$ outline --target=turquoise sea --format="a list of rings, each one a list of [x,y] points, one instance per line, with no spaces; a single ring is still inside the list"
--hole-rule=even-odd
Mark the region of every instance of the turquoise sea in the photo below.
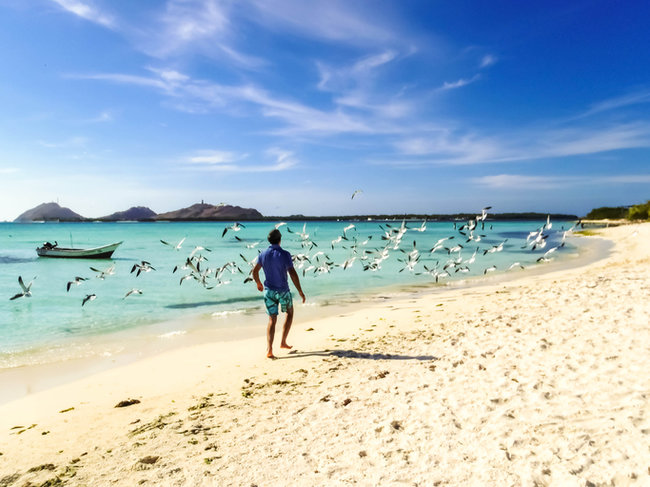
[[[155,223],[0,223],[0,369],[91,355],[99,351],[87,344],[100,337],[154,337],[163,339],[184,334],[198,326],[219,328],[225,338],[236,333],[235,327],[251,325],[262,327],[265,321],[261,297],[253,282],[244,282],[259,251],[267,246],[266,237],[274,222],[247,222],[237,231],[230,229],[222,236],[224,229],[233,224],[225,222]],[[416,285],[446,286],[450,283],[524,271],[516,262],[527,269],[550,265],[536,260],[562,242],[564,233],[575,222],[555,221],[544,231],[546,246],[533,250],[526,237],[544,227],[545,221],[495,222],[488,220],[474,230],[471,242],[459,232],[463,222],[391,221],[323,221],[293,222],[279,226],[283,236],[282,246],[295,255],[304,254],[295,262],[310,307],[325,307],[362,300],[370,295]],[[83,260],[39,258],[34,250],[45,241],[58,241],[60,247],[92,247],[123,241],[110,260]],[[204,281],[190,277],[191,269],[181,269],[192,252],[203,259],[198,266]],[[555,261],[577,252],[569,239],[546,257]],[[32,281],[32,297],[10,298],[20,292],[18,276],[26,283]],[[146,260],[155,269],[137,276],[132,267]],[[114,273],[101,278],[90,267],[105,270],[113,265]],[[87,279],[67,290],[65,286],[77,276]],[[97,298],[82,305],[83,298],[92,294]],[[438,241],[448,237],[437,250],[431,252]],[[161,240],[175,245],[182,241],[180,248],[164,245]],[[143,292],[124,296],[134,288]],[[106,349],[102,353],[112,353],[120,350]],[[224,268],[217,280],[217,268]]]

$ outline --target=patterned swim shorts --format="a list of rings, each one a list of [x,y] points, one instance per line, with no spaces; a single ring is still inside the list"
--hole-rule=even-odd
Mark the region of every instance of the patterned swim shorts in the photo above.
[[[278,305],[280,305],[282,312],[286,312],[288,308],[293,307],[292,295],[290,291],[281,292],[269,289],[266,289],[264,295],[264,299],[268,315],[278,315]]]

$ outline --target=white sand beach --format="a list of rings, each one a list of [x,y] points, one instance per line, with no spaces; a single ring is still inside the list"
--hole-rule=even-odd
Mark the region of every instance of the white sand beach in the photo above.
[[[377,304],[336,317],[304,322],[299,309],[290,338],[294,351],[277,350],[278,360],[265,359],[263,339],[210,343],[171,351],[33,394],[0,407],[0,486],[75,485],[238,486],[337,485],[482,486],[551,486],[650,485],[650,223],[597,230],[597,234],[616,243],[611,256],[587,266],[474,287]],[[116,409],[118,402],[134,398],[141,402]]]

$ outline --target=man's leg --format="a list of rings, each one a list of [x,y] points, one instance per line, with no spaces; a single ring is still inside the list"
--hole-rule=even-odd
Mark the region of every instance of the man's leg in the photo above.
[[[277,320],[277,314],[269,315],[269,319],[267,329],[267,358],[276,358],[273,354],[272,347],[273,341],[274,339],[275,327]]]
[[[281,344],[281,348],[289,349],[293,348],[287,344],[286,340],[290,330],[292,324],[294,308],[292,306],[287,308],[285,321],[283,327]]]

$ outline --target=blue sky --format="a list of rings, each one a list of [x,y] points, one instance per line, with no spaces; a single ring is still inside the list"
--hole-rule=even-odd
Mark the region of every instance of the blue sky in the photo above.
[[[524,211],[583,213],[594,207],[633,204],[650,199],[650,3],[597,1],[551,2],[227,0],[0,0],[0,220],[10,220],[39,203],[55,200],[85,216],[97,217],[140,204],[162,213],[201,201],[254,207],[266,215],[333,215],[380,213],[476,211],[489,204],[495,212]],[[357,188],[364,192],[350,199]]]

